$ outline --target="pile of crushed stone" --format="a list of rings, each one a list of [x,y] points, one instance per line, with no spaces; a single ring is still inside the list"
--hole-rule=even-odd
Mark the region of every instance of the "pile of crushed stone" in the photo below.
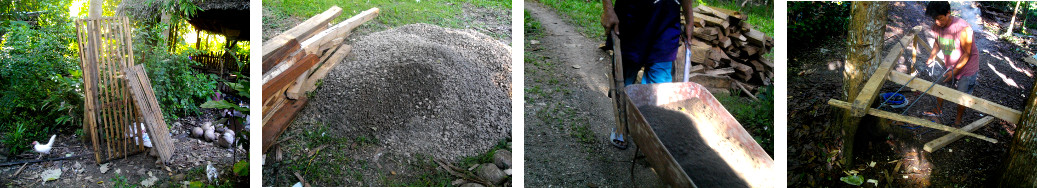
[[[426,154],[441,158],[451,158],[474,155],[486,151],[503,139],[510,136],[511,128],[510,76],[511,70],[510,47],[484,34],[471,30],[457,30],[426,24],[411,24],[357,38],[350,55],[330,72],[294,124],[319,123],[328,128],[330,136],[352,138],[361,136],[377,138],[388,151],[405,155]]]

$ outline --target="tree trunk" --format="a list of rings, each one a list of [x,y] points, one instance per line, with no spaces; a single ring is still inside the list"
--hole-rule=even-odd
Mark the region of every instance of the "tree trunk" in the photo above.
[[[90,0],[89,15],[90,18],[98,18],[102,16],[103,4],[103,0]]]
[[[846,62],[844,68],[843,76],[844,84],[843,88],[846,101],[854,101],[868,77],[872,75],[882,58],[882,43],[885,29],[888,6],[888,2],[852,2],[851,9],[851,17],[848,29]],[[847,167],[852,163],[853,151],[853,146],[860,118],[851,116],[849,110],[843,112],[841,119],[842,128],[842,163]]]
[[[1015,131],[1016,131],[1011,142],[1008,157],[1005,165],[1006,169],[1000,181],[1000,187],[1037,187],[1037,87],[1034,87],[1030,93],[1020,121]]]
[[[1017,14],[1018,13],[1021,1],[1017,1],[1017,3],[1013,12],[1013,15],[1009,23],[1009,27],[1007,31],[1002,35],[1005,36],[1010,36],[1013,32],[1014,24]]]

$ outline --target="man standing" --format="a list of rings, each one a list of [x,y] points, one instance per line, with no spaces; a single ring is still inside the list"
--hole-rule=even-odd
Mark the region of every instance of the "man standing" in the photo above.
[[[928,3],[925,14],[933,19],[935,24],[931,28],[931,34],[936,37],[936,43],[933,47],[929,57],[926,62],[928,66],[932,66],[937,55],[942,55],[944,61],[944,68],[947,69],[943,76],[943,80],[933,80],[936,82],[945,82],[953,85],[960,91],[968,94],[972,93],[977,83],[977,74],[979,67],[979,54],[973,39],[973,31],[968,22],[963,19],[950,15],[950,6],[948,2],[940,1]],[[964,106],[958,105],[956,117],[955,121],[955,125],[960,125]],[[943,99],[937,98],[937,104],[931,115],[940,115]]]
[[[672,82],[671,72],[681,38],[682,33],[686,43],[690,43],[693,27],[692,0],[627,0],[617,1],[614,7],[611,0],[602,0],[604,11],[600,22],[609,36],[612,32],[617,34],[623,43],[621,47],[625,85],[633,84],[638,71],[644,67],[644,77],[640,84]],[[617,133],[615,128],[611,136],[612,144],[621,149],[625,149],[627,145],[624,139],[624,131]],[[685,26],[682,31],[680,20],[682,8],[685,18]]]

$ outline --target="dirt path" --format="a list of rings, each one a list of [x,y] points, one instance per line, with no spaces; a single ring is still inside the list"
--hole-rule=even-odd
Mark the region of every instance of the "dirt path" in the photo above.
[[[998,120],[974,132],[999,140],[996,144],[965,138],[933,152],[926,152],[921,149],[923,144],[947,133],[926,128],[893,125],[888,131],[879,130],[872,126],[875,122],[863,123],[857,137],[854,156],[854,166],[846,167],[830,162],[840,160],[839,150],[842,140],[838,123],[833,120],[842,110],[830,107],[824,102],[831,98],[842,99],[842,64],[845,59],[845,38],[838,37],[813,48],[790,52],[789,85],[789,164],[788,178],[790,185],[807,186],[838,186],[847,185],[838,180],[848,170],[858,170],[865,179],[879,179],[880,185],[905,186],[909,187],[928,186],[940,187],[963,186],[968,187],[996,185],[1015,125]],[[1032,68],[1021,60],[1028,55],[1015,49],[1019,47],[998,39],[988,32],[976,32],[975,37],[981,56],[978,84],[973,95],[1015,109],[1023,109],[1026,91],[1032,87],[1034,81]],[[916,2],[892,2],[890,6],[886,36],[887,40],[884,49],[888,51],[900,37],[913,26],[933,24],[924,14],[924,4]],[[912,101],[919,101],[905,115],[920,117],[922,112],[932,110],[936,103],[933,96],[920,97],[906,88],[903,93]],[[936,120],[950,126],[959,127],[963,125],[954,125],[955,104],[946,102],[942,109],[945,113]],[[986,115],[969,108],[961,120],[965,125]],[[881,91],[894,92],[900,85],[887,83]],[[933,80],[937,78],[928,75],[928,70],[924,70],[918,79]],[[929,54],[920,53],[916,67],[920,67]],[[967,1],[965,6],[952,3],[953,11],[957,11],[972,3]],[[983,19],[979,25],[997,25],[1002,24]],[[898,70],[905,71],[908,62],[897,65]],[[904,109],[884,109],[898,113]],[[874,167],[865,165],[871,162],[877,162]],[[932,39],[928,34],[923,34],[925,39]]]
[[[534,187],[558,186],[565,187],[599,186],[612,187],[658,187],[663,185],[643,160],[638,160],[634,166],[635,178],[631,181],[631,160],[635,153],[634,146],[626,150],[618,150],[608,143],[609,132],[614,125],[611,99],[607,98],[608,82],[607,54],[597,48],[601,40],[589,39],[576,32],[575,28],[553,11],[536,2],[526,1],[525,8],[531,17],[541,23],[543,36],[527,38],[537,44],[527,42],[525,74],[526,101],[524,114],[526,123],[526,185]],[[531,57],[537,59],[529,63]]]
[[[175,149],[171,160],[165,165],[155,163],[157,158],[144,153],[135,154],[121,159],[116,159],[105,162],[107,170],[103,172],[100,165],[96,161],[89,141],[76,135],[58,135],[54,144],[54,148],[46,158],[58,158],[66,155],[71,156],[85,155],[81,157],[64,160],[29,164],[17,177],[11,177],[21,165],[16,165],[0,167],[0,186],[13,187],[81,187],[85,185],[91,185],[99,187],[122,187],[143,185],[147,179],[154,177],[153,185],[157,187],[178,187],[186,181],[197,181],[210,185],[216,185],[216,182],[208,182],[204,171],[209,161],[218,170],[220,179],[215,180],[225,184],[229,180],[236,178],[231,171],[231,167],[235,162],[246,159],[246,151],[242,148],[232,150],[216,146],[214,142],[206,142],[189,136],[189,128],[200,125],[204,122],[213,122],[212,116],[206,115],[202,117],[185,117],[171,123]],[[62,173],[59,179],[43,183],[39,175],[45,170],[53,170],[60,169]],[[25,161],[31,159],[23,158],[16,161]],[[32,154],[32,160],[37,156]],[[236,179],[245,182],[248,180]]]

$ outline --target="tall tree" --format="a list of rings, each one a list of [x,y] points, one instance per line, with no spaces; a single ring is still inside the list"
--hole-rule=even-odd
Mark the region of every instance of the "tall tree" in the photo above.
[[[1005,36],[1010,36],[1013,32],[1013,30],[1015,23],[1016,18],[1019,11],[1019,9],[1021,1],[1017,1],[1015,8],[1013,12],[1013,15],[1009,23],[1009,27],[1007,31],[1002,35]]]
[[[1000,180],[1000,187],[1037,187],[1037,87],[1034,87],[1030,93],[1019,124],[1015,131],[1010,147],[1008,158],[1005,165],[1006,169]]]
[[[848,31],[847,44],[848,50],[844,67],[843,76],[844,83],[843,88],[846,101],[854,101],[869,76],[873,74],[882,57],[882,43],[885,29],[888,6],[888,2],[866,2],[856,1],[851,4],[850,20]],[[861,117],[853,117],[847,109],[842,115],[841,119],[843,139],[842,148],[842,163],[849,166],[852,162],[854,140]]]
[[[90,12],[89,17],[92,18],[98,18],[102,16],[103,4],[103,0],[90,0]]]

